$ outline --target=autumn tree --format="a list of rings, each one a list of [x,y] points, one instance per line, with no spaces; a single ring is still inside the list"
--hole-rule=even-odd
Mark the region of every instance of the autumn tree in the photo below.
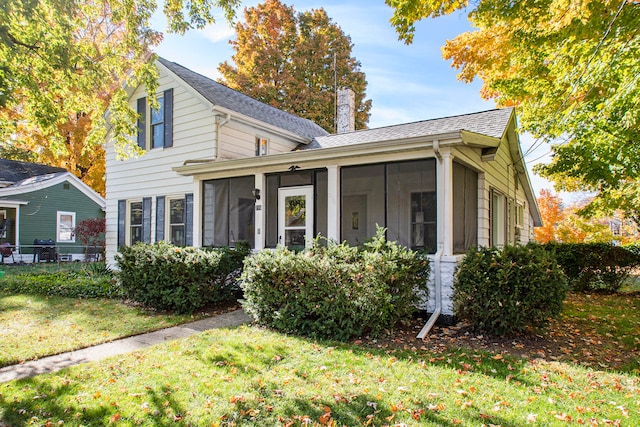
[[[483,84],[481,93],[484,98],[493,98],[499,106],[517,106],[522,128],[538,137],[540,142],[555,141],[552,146],[553,158],[549,165],[538,167],[539,173],[554,181],[557,190],[587,190],[596,192],[597,196],[585,211],[608,212],[619,209],[637,217],[640,207],[640,99],[640,62],[637,55],[640,50],[640,4],[632,0],[534,0],[510,1],[480,0],[469,7],[468,0],[385,0],[394,10],[392,21],[401,39],[411,43],[417,20],[429,17],[435,17],[463,9],[469,10],[469,19],[476,30],[459,35],[445,44],[442,55],[460,70],[459,78],[467,83],[479,77]]]
[[[330,19],[323,8],[297,13],[293,8],[277,0],[269,0],[255,7],[245,8],[244,21],[236,24],[236,39],[230,42],[235,52],[230,63],[226,61],[218,66],[225,84],[263,102],[313,121],[329,132],[335,131],[335,88],[347,87],[352,89],[356,96],[356,129],[366,128],[371,107],[371,100],[365,100],[367,84],[365,74],[360,71],[360,64],[351,54],[353,45],[349,36],[345,35],[339,26]]]
[[[563,220],[564,216],[563,214],[562,199],[547,189],[542,189],[538,198],[537,198],[543,225],[539,227],[534,228],[534,237],[536,242],[543,243],[547,243],[553,241],[557,241],[556,230],[557,225]]]
[[[38,155],[41,148],[59,156],[72,156],[68,141],[81,133],[85,134],[81,151],[96,150],[106,133],[107,123],[103,115],[106,105],[110,105],[108,121],[119,153],[123,153],[130,142],[129,136],[135,134],[136,113],[128,105],[125,85],[146,84],[152,96],[157,86],[157,71],[151,60],[151,49],[162,41],[162,32],[151,27],[151,18],[158,6],[154,0],[116,0],[89,2],[74,0],[12,0],[0,2],[0,138],[15,147],[23,142],[16,143],[16,138],[31,138]],[[200,28],[214,22],[214,8],[222,8],[227,19],[231,20],[239,0],[164,0],[162,7],[168,21],[168,31],[182,33],[191,28]]]

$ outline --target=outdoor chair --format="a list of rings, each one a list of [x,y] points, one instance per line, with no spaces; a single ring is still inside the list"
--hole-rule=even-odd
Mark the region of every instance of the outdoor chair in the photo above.
[[[13,252],[13,247],[8,243],[1,243],[0,246],[0,263],[4,264],[4,259],[10,257],[11,257],[12,260],[14,264],[16,263]]]

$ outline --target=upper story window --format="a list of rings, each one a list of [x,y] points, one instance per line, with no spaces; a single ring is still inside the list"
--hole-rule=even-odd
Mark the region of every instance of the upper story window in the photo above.
[[[263,156],[268,154],[268,141],[266,138],[262,138],[256,137],[255,142],[255,155],[258,156]]]
[[[140,98],[137,101],[138,124],[137,145],[141,148],[145,150],[156,148],[169,147],[173,146],[173,89],[169,89],[158,95],[158,108],[151,108],[146,97]]]
[[[164,97],[162,97],[157,100],[159,105],[157,109],[151,107],[151,118],[150,122],[151,130],[151,148],[160,148],[164,146],[164,110],[165,112],[164,103]]]
[[[74,233],[76,216],[75,212],[69,212],[57,211],[57,242],[75,242],[75,237]]]

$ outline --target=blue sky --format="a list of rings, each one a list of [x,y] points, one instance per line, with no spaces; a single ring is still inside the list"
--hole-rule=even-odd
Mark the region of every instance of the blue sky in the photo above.
[[[329,16],[351,38],[353,45],[352,55],[359,61],[368,81],[367,96],[373,102],[369,127],[377,127],[474,112],[495,108],[494,102],[483,100],[479,94],[481,84],[477,80],[468,85],[456,79],[457,72],[441,55],[441,48],[447,40],[472,29],[464,12],[458,12],[452,15],[422,21],[417,24],[413,44],[407,46],[399,40],[389,21],[393,11],[380,0],[306,0],[290,1],[284,0],[285,4],[294,6],[297,11],[324,8]],[[167,35],[156,51],[159,55],[216,80],[220,75],[217,70],[219,64],[226,60],[230,61],[233,51],[228,41],[234,38],[234,33],[221,16],[217,24],[202,31],[192,31],[183,36]],[[528,167],[545,160],[545,155],[549,150],[547,144],[537,144],[541,146],[525,157]],[[542,187],[552,189],[551,184],[530,172],[530,177],[537,195]],[[521,141],[524,153],[535,142],[529,135],[521,135]],[[243,7],[256,5],[257,1],[243,1]],[[242,20],[242,8],[237,15]]]

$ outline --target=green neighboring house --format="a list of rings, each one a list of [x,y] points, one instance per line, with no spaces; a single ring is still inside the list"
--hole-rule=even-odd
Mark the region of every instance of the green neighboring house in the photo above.
[[[26,262],[50,260],[84,260],[85,247],[76,240],[75,231],[76,224],[86,219],[105,218],[105,199],[75,176],[64,169],[39,164],[0,159],[0,244],[2,248],[3,262]],[[35,241],[46,242],[44,247],[34,246]]]

